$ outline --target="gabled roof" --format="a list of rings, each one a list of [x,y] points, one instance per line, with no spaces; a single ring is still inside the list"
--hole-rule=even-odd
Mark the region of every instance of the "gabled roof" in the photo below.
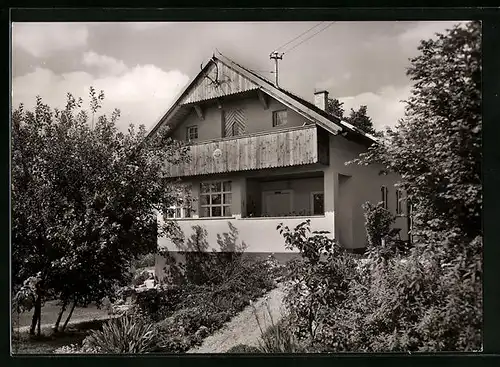
[[[213,65],[220,64],[235,72],[241,76],[247,85],[247,89],[259,89],[288,107],[329,132],[335,135],[341,132],[360,138],[368,143],[377,142],[376,138],[364,132],[358,128],[326,112],[300,97],[282,88],[277,86],[269,80],[228,58],[220,53],[214,55],[200,72],[184,89],[179,95],[174,103],[168,111],[162,115],[157,124],[150,130],[149,134],[153,133],[161,126],[165,124],[176,126],[174,125],[188,114],[191,110],[182,107],[181,102],[186,101],[189,92],[200,83]]]

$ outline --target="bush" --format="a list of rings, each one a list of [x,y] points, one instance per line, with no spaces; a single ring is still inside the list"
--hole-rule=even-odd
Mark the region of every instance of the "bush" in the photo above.
[[[450,231],[445,237],[434,236],[434,242],[419,243],[405,256],[395,253],[388,257],[383,247],[374,247],[367,254],[367,259],[355,260],[350,254],[341,251],[334,246],[330,248],[336,256],[326,255],[324,260],[311,261],[306,256],[299,262],[295,262],[295,275],[284,301],[290,313],[290,329],[304,347],[325,352],[452,351],[460,350],[469,351],[479,350],[481,345],[482,302],[481,277],[481,237],[468,241],[456,231]],[[298,238],[297,233],[285,231],[285,239]],[[309,238],[303,238],[303,246],[309,242]]]
[[[102,331],[98,330],[92,331],[84,340],[83,345],[85,349],[93,349],[100,353],[110,353],[114,354],[129,353],[148,353],[157,350],[157,331],[154,324],[146,323],[139,318],[135,318],[127,316],[113,319],[104,324]]]
[[[261,338],[258,349],[261,353],[300,353],[305,352],[305,348],[299,344],[292,331],[285,323],[281,322],[276,324],[271,325],[268,329],[261,333]]]
[[[141,285],[145,283],[144,282],[150,278],[150,273],[146,270],[141,270],[134,274],[132,281],[132,285],[136,287]]]
[[[389,234],[391,227],[395,219],[389,210],[383,207],[383,203],[379,203],[376,205],[371,204],[370,202],[366,202],[362,207],[364,211],[365,221],[365,227],[367,235],[368,245],[371,246],[381,246],[383,238]]]
[[[241,344],[237,344],[239,345],[234,346],[227,351],[227,353],[244,354],[261,353],[260,349],[258,347]]]
[[[183,289],[178,286],[167,286],[159,288],[143,289],[135,291],[135,304],[142,315],[148,317],[153,321],[159,321],[171,315],[178,307],[182,300],[184,293]]]
[[[155,259],[156,255],[154,253],[150,253],[142,256],[138,259],[133,262],[133,265],[137,268],[145,268],[154,267],[155,265]]]

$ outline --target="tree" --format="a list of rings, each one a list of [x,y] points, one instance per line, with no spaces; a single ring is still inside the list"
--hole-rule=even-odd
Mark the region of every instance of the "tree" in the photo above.
[[[339,118],[339,119],[343,119],[344,115],[343,102],[342,102],[337,99],[328,98],[328,101],[327,108],[326,112]]]
[[[454,228],[470,238],[482,235],[481,222],[482,195],[481,168],[481,28],[480,22],[470,22],[463,26],[456,26],[445,34],[438,34],[436,39],[423,40],[419,47],[420,55],[412,59],[407,74],[414,83],[411,95],[407,103],[405,116],[394,129],[387,129],[385,143],[372,146],[368,152],[360,156],[358,163],[380,163],[402,176],[401,183],[414,207],[415,225],[439,231]]]
[[[81,101],[68,94],[65,110],[52,109],[38,97],[34,111],[26,111],[22,105],[12,113],[12,246],[13,286],[17,287],[36,273],[39,279],[35,292],[35,312],[30,333],[40,324],[40,309],[45,296],[50,295],[61,300],[62,308],[55,326],[57,328],[66,307],[72,304],[66,325],[75,306],[85,306],[92,302],[99,303],[104,296],[109,295],[115,286],[125,282],[128,278],[131,262],[144,254],[156,251],[158,235],[167,235],[171,225],[158,227],[156,216],[170,206],[179,203],[183,188],[166,175],[165,164],[175,164],[186,159],[186,148],[180,143],[167,138],[165,129],[147,138],[144,125],[136,130],[132,124],[126,133],[119,132],[116,125],[120,115],[118,109],[109,117],[100,115],[95,122],[89,121],[88,113],[81,109]],[[98,97],[91,87],[91,114],[95,114],[104,97],[102,90]]]
[[[346,121],[352,125],[357,127],[366,133],[370,134],[375,135],[377,134],[373,127],[373,123],[371,119],[367,114],[367,105],[362,105],[357,111],[351,108],[350,116],[345,118]]]
[[[466,350],[478,350],[481,345],[482,308],[482,233],[481,130],[481,24],[477,21],[457,25],[432,39],[422,41],[419,47],[420,54],[412,59],[407,74],[414,83],[406,108],[405,115],[394,129],[387,129],[383,142],[374,145],[354,162],[364,165],[378,163],[401,176],[400,186],[405,190],[413,208],[414,234],[418,245],[413,248],[410,267],[400,274],[393,263],[382,274],[393,274],[395,278],[408,277],[407,285],[398,280],[386,281],[390,284],[400,284],[402,294],[408,295],[415,290],[427,296],[413,299],[429,300],[404,312],[411,316],[417,311],[423,315],[411,330],[418,330],[428,349],[434,346],[434,350],[452,350],[449,348],[462,348]],[[433,268],[428,271],[422,271],[423,266]]]

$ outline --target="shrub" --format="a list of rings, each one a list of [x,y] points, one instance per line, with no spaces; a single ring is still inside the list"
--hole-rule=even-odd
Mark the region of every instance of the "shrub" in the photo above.
[[[143,289],[135,291],[135,302],[141,314],[148,317],[153,321],[159,321],[171,315],[178,307],[181,302],[184,293],[182,288],[178,286],[166,286],[159,288]]]
[[[261,351],[258,347],[246,345],[244,344],[239,344],[235,346],[234,346],[227,351],[227,353],[244,354],[261,353]]]
[[[348,285],[356,264],[352,257],[332,239],[325,236],[325,232],[310,232],[310,221],[305,221],[291,230],[287,227],[279,226],[280,232],[283,236],[287,247],[301,250],[302,259],[290,262],[290,280],[284,300],[295,336],[301,340],[310,339],[314,340],[316,332],[326,318],[330,318],[329,311],[342,303],[346,298],[349,290]]]
[[[367,235],[368,245],[371,246],[381,246],[383,238],[388,235],[395,218],[390,211],[383,207],[383,203],[379,203],[376,205],[371,204],[370,202],[366,202],[362,207],[363,207],[365,219],[365,227]]]
[[[101,353],[111,353],[115,354],[128,353],[147,353],[156,350],[156,345],[157,331],[154,324],[147,323],[138,318],[134,318],[127,316],[109,320],[103,327],[102,331],[98,330],[93,331],[84,339],[83,346],[88,349],[94,349]]]
[[[373,247],[367,254],[367,259],[354,260],[349,253],[339,251],[335,256],[326,255],[324,260],[310,262],[306,256],[299,262],[295,262],[295,274],[284,302],[290,312],[290,328],[301,344],[310,349],[327,352],[448,351],[464,350],[468,351],[479,350],[481,343],[482,304],[481,275],[481,237],[468,241],[456,231],[451,231],[445,236],[434,236],[433,242],[419,243],[405,256],[393,252],[388,255],[383,247]],[[292,231],[293,235],[285,238],[298,238]],[[304,237],[305,244],[310,240]]]
[[[151,254],[146,254],[142,256],[138,259],[133,262],[135,268],[143,268],[154,267],[155,265],[155,259],[156,255],[153,253],[149,253]]]
[[[275,324],[268,304],[267,309],[271,324],[267,329],[263,329],[257,313],[255,311],[254,314],[256,319],[261,333],[258,350],[262,353],[298,353],[306,351],[298,342],[294,336],[293,331],[289,328],[290,324],[283,320]]]
[[[150,273],[146,270],[140,270],[133,276],[132,283],[133,286],[139,286],[143,284],[144,284],[144,282],[150,278]]]

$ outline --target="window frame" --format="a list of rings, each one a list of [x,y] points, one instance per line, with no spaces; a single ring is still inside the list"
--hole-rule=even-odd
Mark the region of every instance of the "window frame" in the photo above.
[[[233,217],[232,210],[232,204],[233,184],[232,180],[213,180],[209,181],[204,181],[200,183],[199,202],[199,209],[200,207],[199,216],[201,218],[229,218]],[[220,195],[220,204],[212,204],[212,195]],[[212,215],[213,211],[212,208],[220,208],[221,216]],[[208,204],[202,204],[202,196],[208,196]],[[214,184],[220,184],[220,190],[212,190]],[[209,186],[209,191],[205,192],[202,188],[204,184]],[[230,196],[230,202],[226,204],[225,196],[229,194]],[[204,208],[208,208],[209,215],[204,215]],[[224,215],[225,208],[229,208],[229,215]],[[230,186],[228,191],[225,188],[225,186],[228,182]]]
[[[193,210],[188,206],[181,206],[173,205],[167,208],[166,219],[183,219],[192,218],[192,214]],[[174,214],[170,215],[167,211],[170,211]]]
[[[381,197],[384,209],[388,209],[388,190],[387,186],[383,185],[381,187]]]
[[[404,210],[406,199],[403,190],[399,189],[396,189],[396,194],[395,192],[396,198],[396,215],[400,216],[404,216],[405,214],[405,210]]]
[[[198,131],[198,125],[191,125],[186,127],[186,140],[189,141],[197,140],[199,136]],[[195,138],[191,138],[191,129],[195,129],[196,131],[196,136]]]
[[[288,125],[288,110],[286,109],[279,109],[281,110],[276,110],[272,112],[272,127],[280,127]],[[285,122],[281,124],[278,125],[277,123],[278,119],[277,117],[279,113],[284,113],[285,115]]]

